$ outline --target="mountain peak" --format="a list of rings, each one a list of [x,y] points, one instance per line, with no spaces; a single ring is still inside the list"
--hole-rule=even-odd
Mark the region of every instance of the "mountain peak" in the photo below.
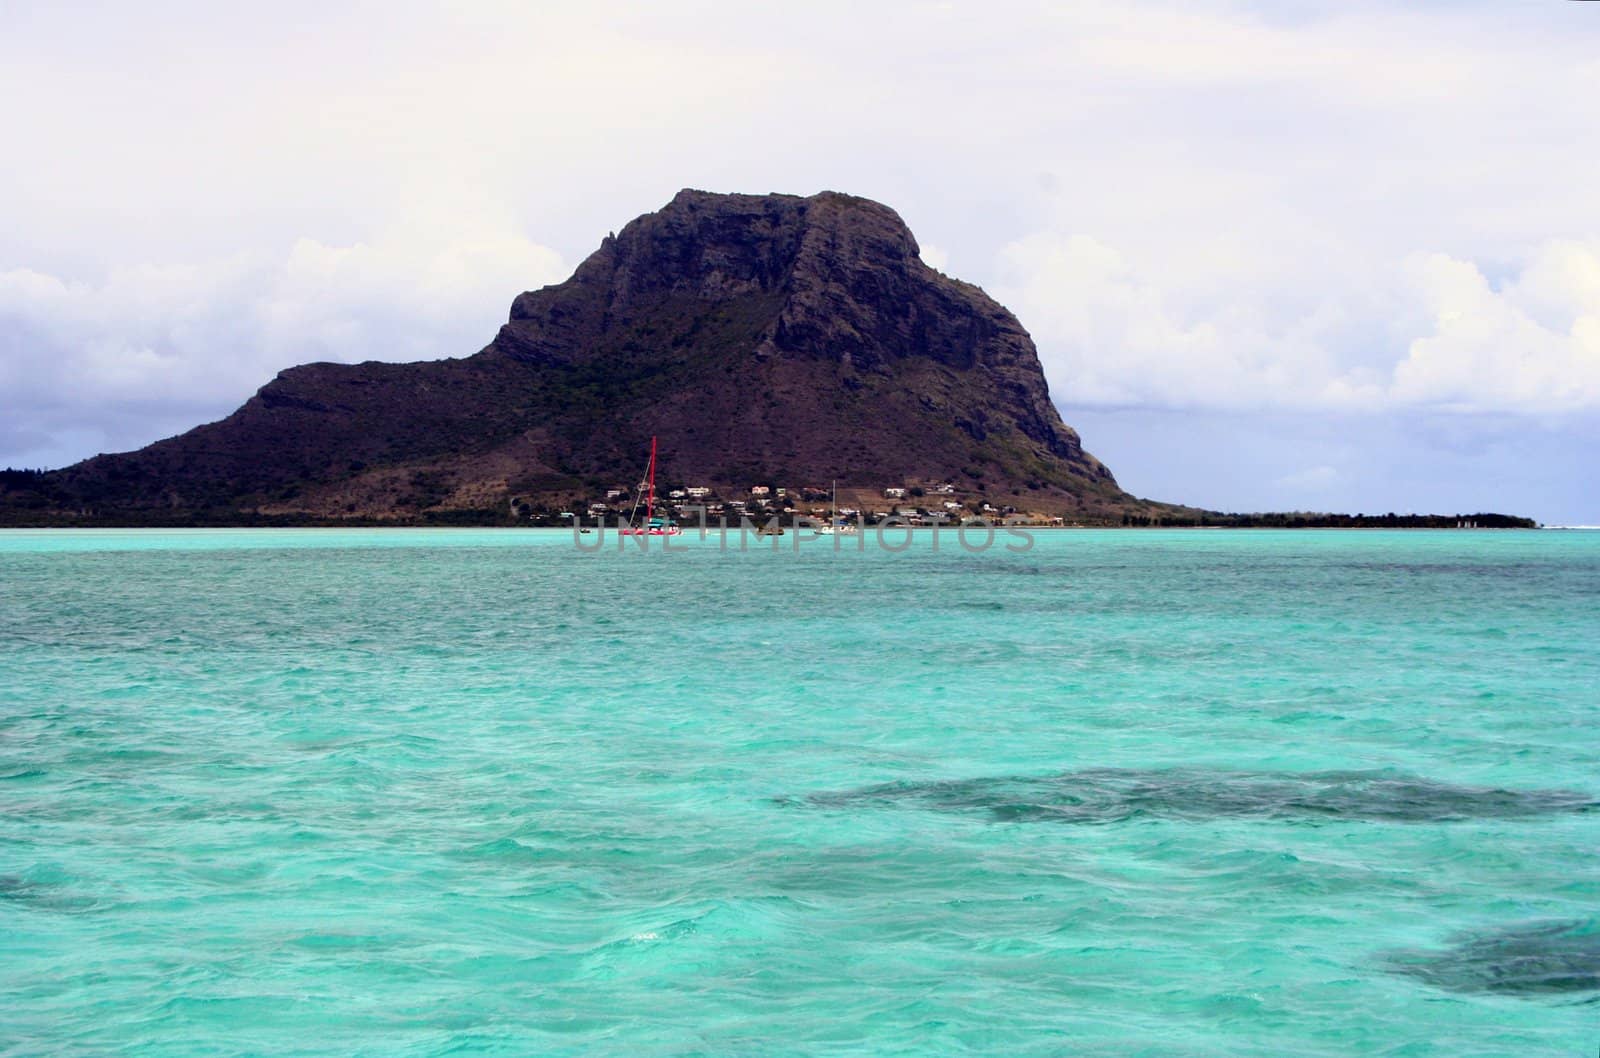
[[[314,518],[504,517],[513,501],[523,509],[578,502],[603,483],[631,481],[652,435],[659,438],[663,471],[680,480],[720,487],[827,482],[868,490],[937,481],[1026,510],[1116,518],[1141,504],[1125,494],[1058,416],[1031,339],[1012,315],[976,287],[947,277],[921,262],[916,239],[896,212],[877,202],[833,191],[801,196],[726,194],[684,188],[659,210],[638,217],[604,240],[566,282],[516,296],[507,322],[482,353],[463,359],[406,364],[313,364],[285,370],[229,418],[129,454],[97,458],[52,474],[50,486],[66,505],[121,511],[205,512],[208,520],[272,516]]]

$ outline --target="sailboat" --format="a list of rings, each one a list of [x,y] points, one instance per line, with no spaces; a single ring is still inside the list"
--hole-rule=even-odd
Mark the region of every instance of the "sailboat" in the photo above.
[[[627,526],[619,529],[620,535],[655,536],[665,536],[680,535],[682,531],[680,527],[654,515],[656,469],[657,465],[657,438],[652,436],[651,447],[646,479],[640,482],[633,507],[630,513]],[[634,522],[641,500],[646,506],[646,519],[643,525],[636,526]]]
[[[837,512],[837,484],[835,479],[832,484],[832,497],[829,522],[824,526],[820,527],[818,531],[819,535],[844,535],[853,534],[857,531],[855,526],[850,524],[841,524],[838,519]]]

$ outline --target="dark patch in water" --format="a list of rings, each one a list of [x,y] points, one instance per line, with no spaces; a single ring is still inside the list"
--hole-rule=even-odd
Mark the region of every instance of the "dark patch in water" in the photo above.
[[[24,878],[14,875],[0,875],[0,899],[22,900],[27,898],[35,887]]]
[[[72,894],[58,883],[31,879],[23,875],[0,875],[0,901],[35,910],[69,913],[77,913],[96,909],[93,900]]]
[[[1388,969],[1414,977],[1434,987],[1455,992],[1524,995],[1559,994],[1600,990],[1600,930],[1593,919],[1523,923],[1500,930],[1460,936],[1453,947],[1440,951],[1401,951],[1387,957]]]
[[[1588,793],[1561,789],[1513,790],[1455,785],[1380,771],[1338,771],[1299,773],[1196,770],[1089,769],[1055,775],[895,783],[809,797],[810,804],[846,808],[886,802],[943,811],[987,811],[994,819],[1008,821],[1047,821],[1080,824],[1112,823],[1140,816],[1177,819],[1246,818],[1297,820],[1361,820],[1403,823],[1522,818],[1590,811],[1600,806]]]

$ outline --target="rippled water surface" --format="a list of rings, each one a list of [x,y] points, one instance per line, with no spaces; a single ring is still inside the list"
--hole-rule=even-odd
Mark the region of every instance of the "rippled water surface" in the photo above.
[[[1600,534],[1545,532],[1053,532],[1024,554],[970,554],[924,537],[900,555],[815,542],[744,553],[689,539],[682,554],[580,554],[559,531],[0,532],[0,1055],[1394,1055],[1417,1056],[1593,1055],[1600,1040]]]

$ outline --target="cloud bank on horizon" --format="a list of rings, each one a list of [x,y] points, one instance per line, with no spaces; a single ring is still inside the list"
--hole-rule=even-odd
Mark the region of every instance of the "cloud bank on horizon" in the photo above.
[[[1035,334],[1057,401],[1070,408],[1204,417],[1227,413],[1446,423],[1534,423],[1555,446],[1584,443],[1600,413],[1600,157],[1600,14],[1587,5],[1081,4],[821,3],[806,12],[728,4],[650,5],[292,5],[243,15],[200,4],[73,8],[24,3],[0,9],[0,92],[28,102],[0,119],[17,164],[0,170],[0,465],[51,465],[144,443],[228,412],[281,368],[310,360],[416,359],[472,353],[492,336],[516,292],[561,280],[604,234],[687,186],[740,191],[841,189],[882,200],[905,215],[935,266],[986,286]],[[1310,447],[1244,499],[1356,500],[1363,454]]]

